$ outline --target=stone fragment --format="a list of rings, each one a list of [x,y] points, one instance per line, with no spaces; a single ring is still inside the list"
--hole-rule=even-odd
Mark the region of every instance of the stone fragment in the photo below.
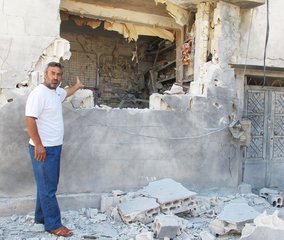
[[[71,102],[72,106],[75,108],[93,108],[94,106],[94,100],[93,93],[91,90],[87,89],[79,89],[79,90],[75,92],[72,96],[70,96],[67,100]]]
[[[195,197],[196,193],[188,190],[181,184],[169,178],[164,179],[160,180],[149,183],[149,185],[141,190],[141,193],[146,196],[152,197],[157,199],[158,203],[160,203],[161,212],[167,214],[171,214],[171,213],[175,214],[185,212],[189,212],[193,210],[195,203]]]
[[[223,235],[230,232],[240,233],[244,227],[245,223],[252,222],[255,217],[259,215],[260,214],[247,204],[245,200],[241,199],[234,201],[232,201],[225,206],[222,212],[218,215],[216,219],[212,221],[209,225],[209,228],[211,232],[217,235]]]
[[[120,214],[123,221],[128,224],[139,221],[145,224],[154,221],[155,216],[156,216],[160,213],[159,204],[153,198],[139,197],[124,202],[119,204],[118,206],[118,210]]]
[[[136,234],[135,240],[151,240],[155,239],[153,237],[153,233],[151,232],[145,232],[141,233],[137,235]]]
[[[283,205],[283,196],[282,196],[278,194],[269,194],[267,200],[273,207],[282,207]]]
[[[11,218],[12,221],[17,221],[19,218],[20,217],[16,215],[12,215]]]
[[[262,188],[261,190],[260,188],[259,195],[260,196],[267,200],[269,195],[275,195],[279,194],[279,191],[278,191],[274,189],[266,188]]]
[[[153,229],[155,237],[156,238],[162,239],[166,237],[171,238],[173,238],[177,236],[180,227],[176,217],[173,215],[160,215],[156,217],[153,224]]]
[[[216,239],[215,236],[214,236],[210,233],[206,231],[202,231],[199,235],[201,239],[202,240],[215,240]]]
[[[94,223],[102,222],[107,220],[107,215],[103,214],[100,213],[100,214],[95,215],[94,217],[89,220]]]
[[[127,195],[123,192],[119,190],[115,190],[110,194],[105,194],[101,196],[101,204],[100,208],[102,212],[106,212],[110,207],[116,207],[117,205],[118,204],[124,201],[126,197],[124,196]]]
[[[243,230],[242,233],[240,240],[276,240],[284,239],[284,221],[278,217],[278,211],[276,211],[271,215],[269,215],[265,212],[254,219],[254,223],[252,224],[246,224],[246,225]]]
[[[176,84],[173,84],[170,90],[167,90],[163,92],[166,94],[172,95],[177,94],[185,94],[184,90],[183,92],[183,87],[180,86]]]
[[[268,201],[272,206],[277,207],[282,207],[283,205],[283,197],[279,191],[274,189],[266,188],[262,188],[259,193],[260,196]]]

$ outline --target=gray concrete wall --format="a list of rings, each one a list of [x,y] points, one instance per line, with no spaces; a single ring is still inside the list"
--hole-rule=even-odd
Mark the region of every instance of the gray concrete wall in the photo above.
[[[62,172],[59,192],[67,193],[103,192],[115,189],[130,190],[146,184],[151,180],[166,177],[170,177],[192,187],[234,186],[238,184],[239,163],[237,150],[238,146],[231,136],[226,124],[221,121],[223,117],[228,115],[229,106],[218,110],[210,97],[211,104],[208,104],[208,98],[194,98],[188,101],[191,105],[191,111],[183,111],[129,110],[112,109],[108,110],[102,109],[74,110],[69,103],[64,103],[65,135],[65,140],[62,157]],[[26,135],[24,123],[24,106],[26,96],[17,96],[13,102],[7,104],[0,109],[0,118],[1,124],[0,133],[2,137],[0,147],[1,158],[0,179],[0,197],[12,197],[34,195],[34,183],[27,148],[28,139]],[[226,93],[221,89],[215,89],[224,93],[226,98]]]

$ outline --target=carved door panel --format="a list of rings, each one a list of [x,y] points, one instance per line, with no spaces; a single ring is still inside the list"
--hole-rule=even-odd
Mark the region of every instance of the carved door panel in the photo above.
[[[250,86],[246,91],[245,108],[245,117],[251,120],[252,128],[250,146],[247,147],[244,152],[244,181],[252,184],[255,186],[274,186],[284,182],[282,175],[282,171],[284,170],[284,93],[283,88],[265,88],[254,86]]]

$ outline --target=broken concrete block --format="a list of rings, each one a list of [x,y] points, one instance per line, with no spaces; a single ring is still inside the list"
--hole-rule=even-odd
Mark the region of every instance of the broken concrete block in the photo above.
[[[113,208],[112,208],[110,212],[110,217],[116,222],[122,222],[122,220],[119,214],[117,207]]]
[[[169,214],[173,213],[174,214],[184,212],[188,212],[192,211],[195,203],[195,199],[196,193],[188,190],[183,186],[179,183],[171,179],[167,178],[149,183],[149,185],[141,190],[141,193],[146,196],[152,197],[157,199],[158,203],[160,203],[161,212],[166,213],[164,214]]]
[[[125,200],[125,193],[119,190],[115,190],[110,194],[103,194],[101,197],[101,204],[100,208],[101,212],[106,212],[110,207],[114,207]]]
[[[183,87],[180,86],[176,84],[173,84],[170,90],[167,90],[163,92],[166,94],[172,95],[177,94],[185,94],[184,90],[183,92]]]
[[[71,103],[74,108],[93,108],[94,106],[94,100],[93,93],[91,90],[87,89],[80,89],[77,91],[71,96],[68,99]]]
[[[266,188],[262,188],[259,192],[259,196],[260,196],[266,199],[267,200],[269,195],[273,194],[271,195],[279,194],[279,191],[278,191],[274,189]]]
[[[152,222],[157,215],[158,215],[160,211],[159,204],[152,198],[143,197],[139,197],[137,198],[131,199],[119,204],[118,206],[118,210],[120,214],[122,219],[125,223],[130,224],[138,221],[144,223],[144,224]]]
[[[242,183],[238,186],[238,192],[241,194],[248,194],[252,193],[252,188],[250,184]]]
[[[158,110],[171,110],[171,107],[162,99],[162,95],[158,94],[159,93],[155,93],[151,95],[150,94],[149,103],[149,109]]]
[[[241,199],[240,199],[236,201],[232,201],[224,207],[223,211],[218,215],[216,219],[209,224],[209,227],[210,231],[216,235],[223,235],[230,232],[240,233],[245,225],[245,223],[252,222],[254,218],[258,216],[260,214],[247,204],[245,200]]]
[[[145,232],[141,233],[137,235],[136,234],[135,240],[151,240],[155,239],[153,237],[153,233],[151,232]]]
[[[199,235],[201,239],[202,240],[215,240],[216,239],[215,236],[214,236],[210,233],[206,231],[202,231]]]
[[[277,207],[282,207],[283,205],[283,197],[278,190],[267,188],[262,188],[259,193],[260,196],[268,201],[272,206]]]
[[[156,238],[162,239],[166,237],[171,238],[172,238],[176,237],[179,231],[180,226],[179,223],[174,215],[160,215],[156,217],[153,224],[153,229],[155,237]]]
[[[278,194],[269,194],[267,200],[272,206],[277,207],[282,207],[283,205],[283,196],[282,196]]]
[[[271,215],[267,215],[267,213],[265,212],[254,219],[254,224],[246,224],[242,232],[241,238],[239,239],[244,240],[277,240],[284,239],[284,221],[278,217],[278,211],[276,211]]]

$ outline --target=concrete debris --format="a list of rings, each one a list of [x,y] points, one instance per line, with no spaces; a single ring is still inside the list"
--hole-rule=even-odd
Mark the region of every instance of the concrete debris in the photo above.
[[[217,218],[210,223],[209,227],[212,233],[216,235],[223,235],[229,233],[229,232],[240,233],[245,225],[245,223],[252,222],[254,218],[258,216],[260,214],[256,210],[248,205],[244,199],[237,199],[239,200],[232,201],[225,206],[223,210],[217,217]]]
[[[163,239],[164,237],[173,238],[177,236],[180,230],[180,226],[176,216],[172,215],[158,215],[160,216],[156,216],[156,217],[153,224],[153,229],[155,238]]]
[[[210,233],[206,231],[202,231],[200,234],[200,236],[201,240],[215,240],[216,239],[215,236],[214,236]]]
[[[275,193],[275,195],[280,193],[280,192],[274,189],[266,188],[262,188],[261,190],[260,188],[259,194],[260,196],[266,199],[267,199],[269,195],[274,195]]]
[[[166,94],[172,95],[177,94],[185,94],[185,92],[184,92],[182,87],[176,84],[173,84],[170,90],[167,90],[163,92]]]
[[[242,234],[240,239],[243,240],[279,240],[284,238],[284,221],[278,217],[278,211],[276,211],[271,215],[269,215],[265,212],[254,219],[254,224],[246,224],[242,232]]]
[[[259,193],[260,196],[268,201],[272,206],[277,207],[282,207],[283,205],[283,198],[282,194],[278,191],[274,189],[264,188],[262,188]]]
[[[135,238],[135,240],[151,240],[155,239],[153,237],[153,232],[145,232],[138,234]]]
[[[100,209],[92,208],[84,208],[77,210],[62,212],[62,220],[63,224],[72,229],[75,234],[69,240],[86,239],[96,239],[105,240],[109,239],[118,240],[152,240],[156,239],[187,240],[214,240],[217,238],[212,234],[222,235],[217,239],[228,240],[235,240],[240,239],[242,230],[242,239],[251,240],[282,239],[284,228],[283,220],[284,214],[284,208],[279,208],[279,218],[276,212],[272,215],[262,214],[260,216],[258,212],[274,212],[275,208],[260,196],[253,194],[240,194],[235,190],[233,194],[219,192],[215,190],[198,195],[189,191],[180,184],[170,179],[163,179],[151,183],[146,187],[136,192],[125,193],[121,191],[117,190],[105,195],[106,202],[102,201],[105,208],[103,214]],[[32,212],[24,216],[15,215],[7,217],[0,217],[0,240],[9,239],[13,240],[20,239],[36,239],[40,240],[47,239],[58,239],[45,231],[43,225],[34,223],[34,217]],[[190,196],[194,204],[194,210],[182,212],[177,215],[161,213],[161,206],[159,201],[168,202],[173,202],[177,200],[183,199]],[[243,227],[243,224],[248,222],[252,222]],[[177,206],[181,206],[179,200]]]
[[[160,212],[160,207],[156,200],[152,198],[143,197],[139,197],[131,200],[126,201],[120,204],[118,204],[118,210],[120,214],[122,219],[125,223],[130,224],[138,221],[143,223],[145,224],[154,221],[155,216],[157,216]]]
[[[87,89],[79,89],[79,90],[74,93],[76,94],[74,94],[67,99],[67,101],[70,101],[73,107],[76,108],[94,108],[94,98],[93,93],[91,90]]]
[[[114,207],[118,205],[120,203],[124,201],[125,201],[126,196],[125,198],[126,193],[123,192],[119,190],[115,190],[114,192],[113,190],[111,194],[103,194],[101,197],[101,203],[100,209],[102,212],[106,212],[110,207]]]
[[[188,190],[183,186],[179,183],[171,179],[168,178],[160,180],[149,183],[150,184],[139,192],[145,196],[155,198],[160,205],[161,211],[166,214],[175,214],[185,212],[189,212],[193,210],[195,203],[195,197],[196,193]]]

